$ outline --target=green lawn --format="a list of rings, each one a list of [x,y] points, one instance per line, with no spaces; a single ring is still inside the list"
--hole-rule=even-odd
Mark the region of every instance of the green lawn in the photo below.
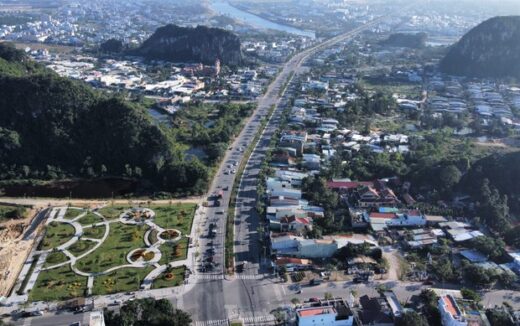
[[[103,236],[105,232],[106,228],[106,226],[97,226],[95,227],[83,228],[83,237],[98,239],[101,239]]]
[[[131,208],[131,206],[127,205],[117,205],[113,206],[107,206],[98,210],[99,213],[109,220],[111,219],[115,219],[119,218],[120,214],[124,212],[126,210]]]
[[[158,225],[166,229],[170,228],[174,228],[180,230],[183,235],[189,235],[191,231],[191,227],[196,207],[196,204],[174,204],[170,205],[160,205],[162,206],[155,205],[149,206],[156,214],[154,222]]]
[[[143,247],[145,246],[144,239],[144,234],[148,227],[144,226],[127,225],[120,223],[112,223],[110,226],[110,232],[107,238],[96,251],[78,261],[76,265],[79,270],[86,272],[101,272],[113,267],[129,263],[126,260],[126,256],[131,250]]]
[[[68,248],[68,251],[77,257],[91,249],[97,245],[97,243],[92,241],[82,240],[80,240]]]
[[[154,269],[153,267],[148,267],[146,268],[126,268],[117,270],[110,274],[96,277],[95,276],[93,289],[92,291],[93,295],[102,295],[106,294],[130,291],[135,291],[139,289],[144,277]]]
[[[77,261],[76,266],[79,270],[86,272],[102,272],[110,268],[127,264],[126,257],[129,252],[135,249],[145,247],[144,236],[149,227],[145,225],[141,226],[129,225],[116,222],[110,224],[110,232],[108,238],[92,253]],[[63,300],[79,296],[83,296],[86,288],[86,278],[76,275],[70,269],[70,265],[40,273],[34,289],[30,295],[30,300]],[[154,268],[150,266],[145,268],[125,268],[106,275],[95,277],[94,281],[93,294],[97,295],[138,290],[143,279]],[[165,228],[177,228],[185,235],[190,233],[194,213],[196,206],[192,204],[180,205],[175,204],[161,206],[155,205],[151,208],[157,213],[155,222]],[[66,223],[53,222],[47,226],[47,233],[43,241],[44,245],[43,249],[51,249],[69,240],[74,235],[74,228]],[[188,239],[183,237],[177,245],[177,250],[170,244],[163,244],[160,248],[162,254],[160,265],[172,261],[186,259]],[[173,269],[175,277],[170,280],[162,277],[153,284],[153,288],[172,287],[183,283],[185,267]],[[95,242],[84,240],[80,240],[67,249],[74,255],[78,256],[95,246]],[[129,206],[116,206],[101,209],[100,213],[108,219],[115,219]],[[105,232],[106,226],[84,228],[84,237],[101,239]],[[62,252],[53,252],[48,256],[46,264],[54,264],[65,261],[67,257]],[[102,221],[96,215],[89,213],[78,221],[86,225]],[[73,210],[72,218],[80,214],[80,210]]]
[[[173,261],[182,260],[186,259],[188,246],[188,238],[182,238],[176,245],[178,246],[176,252],[174,249],[175,245],[171,243],[166,243],[162,244],[159,248],[162,254],[159,264],[166,264]]]
[[[164,273],[158,276],[154,281],[151,288],[155,289],[171,287],[174,287],[182,284],[184,277],[186,268],[187,267],[183,266],[181,267],[173,268],[171,272],[174,276],[172,279],[166,279],[166,273]]]
[[[65,219],[71,220],[75,218],[81,214],[84,213],[85,210],[83,209],[76,209],[68,208],[64,216],[64,220]]]
[[[51,252],[47,257],[45,262],[44,267],[47,267],[55,265],[69,260],[69,259],[63,252],[57,251],[53,251],[55,252]]]
[[[75,230],[72,226],[66,223],[54,222],[53,222],[46,226],[46,233],[44,238],[42,242],[42,250],[47,250],[55,248],[65,243],[74,236]]]
[[[98,216],[94,214],[89,212],[84,216],[77,221],[82,225],[88,225],[103,222],[103,219]]]
[[[87,278],[77,275],[71,270],[69,265],[64,266],[59,268],[43,271],[39,275],[34,288],[29,292],[29,301],[59,301],[84,296],[87,285]]]

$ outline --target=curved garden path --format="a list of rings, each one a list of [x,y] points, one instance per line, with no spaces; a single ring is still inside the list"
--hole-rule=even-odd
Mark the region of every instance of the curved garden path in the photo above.
[[[144,268],[150,266],[156,267],[142,280],[141,288],[146,289],[150,289],[154,280],[166,271],[168,267],[180,267],[185,265],[186,260],[182,260],[160,265],[159,262],[162,254],[159,248],[162,244],[169,243],[175,243],[181,240],[183,236],[180,230],[172,229],[165,229],[153,222],[156,213],[149,209],[143,209],[151,213],[150,217],[140,221],[132,218],[126,218],[131,211],[129,210],[122,213],[118,219],[109,221],[103,215],[96,211],[91,212],[100,218],[103,221],[88,225],[83,225],[78,221],[90,212],[79,208],[71,207],[56,207],[58,214],[53,214],[46,222],[47,225],[53,222],[64,223],[71,225],[75,231],[73,237],[65,243],[57,247],[50,249],[36,252],[47,255],[55,251],[62,252],[68,259],[68,260],[40,269],[40,271],[53,269],[69,265],[74,273],[88,278],[88,291],[91,293],[94,277],[105,275],[120,269],[131,268]],[[82,271],[76,267],[77,261],[91,254],[98,249],[109,236],[111,223],[119,223],[137,225],[146,225],[150,228],[145,232],[144,237],[145,247],[136,249],[128,253],[126,258],[129,263],[112,267],[106,270],[99,272],[86,272]],[[68,249],[80,240],[87,241],[96,242],[95,246],[83,253],[77,256],[71,253]],[[131,261],[130,257],[132,252],[139,249],[148,249],[155,253],[154,258],[149,261],[140,260],[138,261]],[[101,239],[82,237],[86,228],[105,226],[105,231]],[[173,230],[179,233],[175,239],[164,239],[160,237],[161,233],[169,230]],[[72,219],[65,218],[65,212],[70,209],[78,210],[78,215]],[[154,242],[150,239],[153,231],[156,231]]]

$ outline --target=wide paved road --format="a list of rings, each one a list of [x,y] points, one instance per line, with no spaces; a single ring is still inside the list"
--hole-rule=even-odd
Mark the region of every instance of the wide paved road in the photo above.
[[[281,91],[294,73],[298,73],[303,62],[319,51],[350,38],[378,23],[381,17],[353,30],[312,47],[294,56],[285,64],[275,80],[271,83],[266,92],[258,101],[257,108],[227,153],[214,178],[209,193],[216,192],[223,188],[228,187],[224,194],[221,207],[207,207],[196,227],[200,230],[198,240],[200,256],[196,260],[204,260],[209,249],[213,251],[214,259],[219,265],[212,270],[204,272],[194,271],[196,275],[191,277],[198,283],[183,298],[181,307],[191,313],[195,321],[210,321],[226,320],[231,316],[249,316],[260,321],[269,311],[265,309],[271,297],[274,280],[267,275],[265,265],[260,264],[261,258],[257,229],[260,225],[260,220],[255,211],[257,175],[271,137],[276,130],[284,107]],[[275,106],[275,110],[245,169],[237,198],[237,214],[235,222],[235,262],[246,262],[245,269],[242,273],[230,277],[225,275],[224,266],[224,244],[226,216],[228,209],[230,193],[236,174],[225,172],[234,169],[233,163],[240,163],[244,158],[241,148],[245,148],[251,143],[261,124],[261,119],[266,117],[271,106]],[[215,238],[207,238],[210,223],[216,225],[217,233]],[[201,263],[197,262],[197,270]]]

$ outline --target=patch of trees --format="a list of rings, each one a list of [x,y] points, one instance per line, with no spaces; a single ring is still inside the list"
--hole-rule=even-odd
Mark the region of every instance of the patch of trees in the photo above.
[[[394,46],[399,47],[418,48],[422,48],[426,45],[427,33],[395,33],[390,35],[387,39],[381,42],[384,45]]]
[[[434,291],[430,289],[423,289],[420,294],[420,298],[421,298],[424,304],[422,311],[427,320],[430,322],[430,325],[441,325],[441,317],[440,312],[438,308],[438,298]]]
[[[497,308],[493,308],[495,309],[490,309],[486,310],[486,316],[492,326],[511,326],[515,325],[514,321],[509,312],[505,309]]]
[[[499,238],[493,238],[485,236],[481,236],[471,240],[470,244],[470,248],[471,247],[485,255],[491,260],[497,263],[505,263],[508,259],[504,241]]]
[[[356,87],[354,91],[358,94],[358,98],[350,103],[344,110],[340,110],[323,108],[320,111],[321,115],[333,118],[339,121],[340,125],[346,126],[350,126],[369,121],[368,119],[372,117],[376,114],[383,115],[389,115],[397,109],[397,103],[390,93],[381,92],[379,91],[372,95],[367,93],[360,87]],[[369,130],[363,130],[366,132]]]
[[[491,268],[486,268],[476,265],[464,261],[462,267],[462,276],[464,280],[475,286],[480,287],[488,287],[497,282],[499,282],[506,287],[511,285],[515,282],[517,278],[514,274],[497,269]]]
[[[21,206],[0,206],[0,220],[5,219],[17,219],[24,218],[27,211],[27,209]]]
[[[336,209],[338,208],[339,200],[338,194],[327,187],[326,181],[323,177],[315,176],[313,177],[308,177],[303,179],[302,184],[302,191],[310,202],[323,208],[324,210],[324,218],[316,219],[314,228],[311,235],[315,237],[319,237],[323,234],[328,234],[341,231],[345,222],[345,215],[341,214],[336,214]]]
[[[26,67],[22,76],[0,74],[0,180],[28,179],[51,180],[70,177],[92,178],[107,176],[141,178],[151,181],[155,189],[173,192],[186,192],[199,193],[206,189],[208,171],[204,164],[196,159],[185,160],[182,153],[164,128],[154,123],[140,103],[131,103],[119,97],[109,96],[95,91],[83,83],[60,77],[46,69],[40,67],[38,72],[33,72],[30,68],[33,63],[26,64],[22,60],[14,63]],[[17,55],[10,53],[14,50],[8,46],[0,45],[0,53],[8,53],[3,56],[18,59]]]
[[[124,47],[124,46],[121,40],[111,38],[100,45],[100,51],[106,53],[119,53],[123,51]]]
[[[170,301],[164,299],[156,300],[152,298],[145,298],[126,302],[121,308],[119,313],[106,309],[104,311],[104,318],[107,326],[165,326],[163,325],[180,326],[189,325],[192,321],[190,316],[184,311],[174,308]]]
[[[495,189],[503,196],[507,196],[507,201],[509,206],[513,212],[520,212],[520,184],[515,181],[520,179],[520,152],[513,152],[504,154],[494,154],[481,159],[474,163],[461,181],[461,189],[477,198],[480,196],[481,188],[484,184],[484,180],[488,179],[488,186],[493,193]]]
[[[414,311],[405,311],[400,317],[395,320],[395,325],[398,326],[427,326],[429,325],[427,319],[422,315]]]

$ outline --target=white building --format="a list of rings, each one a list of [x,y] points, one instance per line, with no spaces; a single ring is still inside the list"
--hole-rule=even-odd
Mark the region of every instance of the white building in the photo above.
[[[449,294],[439,298],[438,305],[439,310],[441,315],[442,325],[445,326],[464,326],[468,325],[463,313],[460,309],[453,296]]]
[[[336,298],[329,300],[319,300],[319,302],[308,305],[296,310],[297,322],[297,326],[352,326],[354,320],[352,312],[346,302],[340,298]]]

